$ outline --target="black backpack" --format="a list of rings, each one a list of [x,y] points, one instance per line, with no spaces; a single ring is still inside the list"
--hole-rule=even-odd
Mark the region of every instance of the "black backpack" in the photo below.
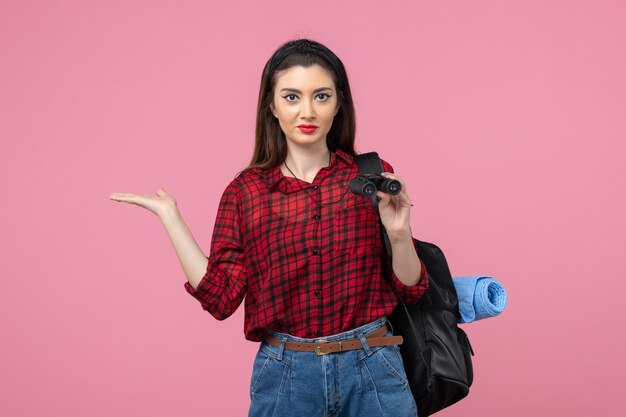
[[[457,402],[467,396],[473,380],[473,370],[471,358],[474,354],[467,335],[457,324],[460,316],[457,295],[446,259],[440,248],[433,244],[414,239],[419,255],[427,270],[429,282],[428,288],[417,304],[407,306],[401,298],[392,314],[388,316],[394,334],[403,336],[404,341],[400,348],[408,381],[417,405],[419,417],[424,417],[432,414]],[[376,151],[354,156],[360,172],[367,174],[380,174],[384,169]],[[381,222],[381,229],[387,253],[390,259],[391,251],[387,234]],[[373,195],[372,200],[377,209],[377,197]]]

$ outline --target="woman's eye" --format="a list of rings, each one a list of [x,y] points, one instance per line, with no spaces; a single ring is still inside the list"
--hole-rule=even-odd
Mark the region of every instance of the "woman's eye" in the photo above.
[[[297,95],[293,94],[289,94],[283,97],[286,101],[290,102],[294,102],[298,99]],[[320,101],[327,101],[331,96],[325,93],[321,93],[316,96],[319,100]]]

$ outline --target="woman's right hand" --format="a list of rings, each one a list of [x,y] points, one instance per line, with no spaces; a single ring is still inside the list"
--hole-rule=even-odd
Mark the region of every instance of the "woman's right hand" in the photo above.
[[[138,194],[124,193],[111,193],[110,198],[112,200],[134,204],[147,209],[161,218],[167,213],[177,209],[177,204],[174,197],[161,188],[156,191],[156,196],[144,194],[136,195]]]
[[[134,204],[147,209],[156,214],[160,219],[167,232],[182,266],[186,276],[193,288],[197,288],[200,282],[206,273],[208,265],[208,258],[204,254],[193,237],[178,210],[176,201],[174,197],[161,188],[159,188],[154,195],[122,193],[111,193],[110,198],[112,200]]]

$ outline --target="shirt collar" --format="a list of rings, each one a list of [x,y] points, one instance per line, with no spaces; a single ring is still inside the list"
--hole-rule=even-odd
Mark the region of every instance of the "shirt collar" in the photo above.
[[[279,184],[282,180],[286,178],[282,173],[279,165],[275,167],[268,169],[265,174],[265,182],[268,188],[272,188]],[[330,169],[333,170],[339,165],[343,165],[345,164],[350,165],[353,161],[353,157],[349,154],[339,149],[337,149],[331,159],[330,164]]]

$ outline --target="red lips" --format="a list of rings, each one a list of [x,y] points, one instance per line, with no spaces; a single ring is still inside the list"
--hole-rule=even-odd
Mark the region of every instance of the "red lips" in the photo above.
[[[304,124],[296,126],[304,133],[310,133],[314,132],[317,128],[317,126],[313,125],[309,125]]]

